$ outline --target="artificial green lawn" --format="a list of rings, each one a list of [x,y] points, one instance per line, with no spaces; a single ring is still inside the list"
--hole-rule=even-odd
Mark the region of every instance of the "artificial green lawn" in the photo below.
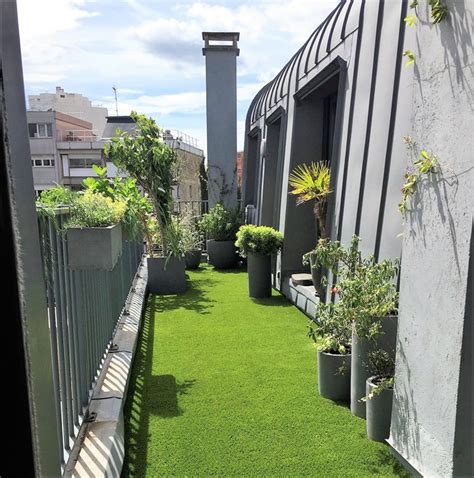
[[[161,297],[150,296],[130,385],[125,413],[126,447],[125,476],[297,476],[343,477],[398,476],[401,472],[386,446],[368,440],[365,436],[365,421],[352,416],[346,406],[336,404],[319,396],[317,390],[316,355],[314,347],[305,335],[307,318],[283,297],[275,293],[271,299],[253,300],[247,296],[247,273],[238,271],[218,272],[205,266],[201,271],[189,273],[188,291],[185,295]]]

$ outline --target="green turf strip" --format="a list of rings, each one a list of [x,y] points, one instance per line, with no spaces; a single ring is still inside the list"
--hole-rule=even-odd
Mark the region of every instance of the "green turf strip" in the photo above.
[[[333,477],[399,476],[402,472],[386,446],[369,441],[365,435],[365,421],[352,416],[348,408],[319,397],[317,390],[316,355],[314,347],[306,336],[306,317],[278,293],[266,300],[250,300],[247,291],[247,273],[237,271],[217,272],[207,266],[196,272],[189,272],[188,291],[182,296],[150,297],[134,365],[125,412],[126,446],[125,476],[310,476]]]

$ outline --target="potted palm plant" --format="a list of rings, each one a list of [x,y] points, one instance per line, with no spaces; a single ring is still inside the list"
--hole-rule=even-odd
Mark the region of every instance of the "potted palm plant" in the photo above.
[[[247,258],[247,263],[249,287],[249,296],[255,298],[270,297],[272,292],[271,269],[271,256],[279,252],[283,244],[283,234],[268,226],[242,225],[237,233],[237,240],[235,244],[239,249],[242,256]]]
[[[117,136],[111,139],[111,143],[106,145],[104,149],[105,154],[114,164],[118,168],[127,172],[146,193],[154,209],[153,221],[157,226],[157,235],[147,234],[149,241],[151,237],[156,237],[156,244],[147,243],[148,285],[150,292],[158,294],[171,294],[184,292],[186,288],[185,265],[177,225],[172,222],[172,189],[176,181],[178,169],[178,162],[176,154],[172,148],[164,142],[162,132],[153,119],[132,112],[131,116],[136,123],[136,129],[133,134],[118,131]]]
[[[366,402],[367,412],[367,421],[366,425],[368,438],[372,440],[382,442],[386,440],[390,434],[391,416],[393,397],[394,375],[395,364],[394,361],[394,352],[390,353],[384,350],[378,349],[369,353],[368,358],[368,362],[370,370],[374,375],[368,378],[366,382],[366,395],[362,400]]]
[[[200,229],[205,233],[208,238],[207,243],[207,248],[209,263],[217,269],[226,269],[234,267],[238,260],[235,243],[237,231],[242,223],[242,212],[238,209],[233,210],[225,209],[219,202],[207,213],[203,215],[199,223]]]
[[[330,185],[331,176],[328,162],[324,161],[318,162],[311,162],[310,165],[304,164],[299,165],[293,169],[289,176],[289,184],[292,189],[289,193],[297,197],[297,205],[309,202],[313,202],[313,209],[316,223],[317,233],[317,238],[327,239],[327,201],[328,197],[331,192]],[[309,262],[314,286],[316,291],[321,299],[324,299],[321,268],[316,263],[315,251],[311,251],[304,257],[304,261]]]
[[[308,327],[308,335],[315,342],[317,350],[318,378],[318,386],[320,395],[331,400],[348,402],[350,398],[351,352],[351,324],[347,322],[347,318],[342,312],[341,304],[330,302],[326,304],[320,302],[317,311],[317,322],[310,321]]]

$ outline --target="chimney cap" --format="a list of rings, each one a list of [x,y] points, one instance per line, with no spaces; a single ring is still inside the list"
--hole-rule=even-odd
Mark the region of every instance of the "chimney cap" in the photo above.
[[[238,57],[239,53],[239,49],[237,46],[237,42],[239,41],[240,33],[238,32],[202,32],[202,37],[205,43],[204,47],[202,51],[204,56],[206,55],[206,51],[234,51]]]

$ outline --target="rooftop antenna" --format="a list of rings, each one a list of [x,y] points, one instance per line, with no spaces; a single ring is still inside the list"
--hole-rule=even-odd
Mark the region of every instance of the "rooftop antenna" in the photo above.
[[[112,88],[114,92],[115,99],[116,111],[116,116],[119,116],[118,109],[118,103],[117,94],[117,90],[115,86],[112,87]]]

